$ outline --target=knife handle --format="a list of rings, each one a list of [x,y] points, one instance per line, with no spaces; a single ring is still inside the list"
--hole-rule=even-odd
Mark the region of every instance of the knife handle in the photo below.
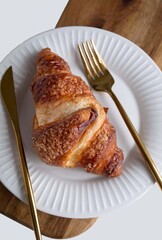
[[[5,105],[11,120],[18,148],[18,151],[20,160],[20,164],[23,178],[27,196],[29,204],[30,211],[32,219],[35,236],[37,240],[41,240],[42,239],[38,219],[36,205],[32,188],[32,186],[25,156],[22,140],[20,131],[19,124],[17,109],[16,99],[14,85],[13,78],[12,67],[9,67],[3,76],[1,82],[1,94]]]
[[[19,129],[15,129],[15,127],[13,126],[16,139],[17,144],[19,151],[20,164],[21,166],[23,179],[29,204],[29,206],[31,214],[35,236],[37,240],[41,240],[42,239],[41,234],[39,223],[38,219],[36,206],[35,202],[34,195],[31,182],[26,160],[23,146],[21,137],[20,130]]]

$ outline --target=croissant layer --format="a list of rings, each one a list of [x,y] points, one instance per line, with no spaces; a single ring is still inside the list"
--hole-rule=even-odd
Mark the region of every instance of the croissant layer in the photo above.
[[[81,167],[87,172],[108,177],[114,177],[121,174],[123,159],[124,158],[122,150],[117,146],[116,135],[116,131],[114,127],[109,121],[106,115],[107,110],[102,107],[93,95],[91,90],[81,78],[72,74],[68,65],[64,60],[48,48],[46,48],[39,53],[37,59],[36,73],[31,84],[31,89],[35,105],[35,112],[32,137],[33,146],[40,157],[44,162],[50,165],[62,167]]]

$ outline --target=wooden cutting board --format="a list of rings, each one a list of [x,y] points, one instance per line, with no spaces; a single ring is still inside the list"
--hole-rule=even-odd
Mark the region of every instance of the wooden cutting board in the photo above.
[[[106,29],[121,35],[127,38],[142,48],[147,54],[149,54],[162,70],[162,0],[86,0],[70,0],[67,5],[56,27],[69,26],[89,26]],[[39,211],[39,220],[42,234],[54,238],[69,238],[80,234],[85,231],[95,223],[96,218],[86,219],[69,219],[50,215]],[[32,226],[28,206],[19,200],[12,194],[0,183],[0,212],[12,219],[32,229]]]

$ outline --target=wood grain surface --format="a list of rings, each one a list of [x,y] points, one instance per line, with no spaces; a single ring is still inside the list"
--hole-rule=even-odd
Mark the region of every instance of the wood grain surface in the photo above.
[[[144,50],[147,54],[151,56],[162,70],[162,0],[97,0],[81,0],[79,1],[75,0],[71,0],[68,4],[57,25],[57,27],[66,26],[90,26],[105,29],[116,33],[130,40],[135,43]]]
[[[123,36],[140,46],[147,54],[151,56],[158,66],[162,69],[162,0],[70,0],[67,5],[56,27],[69,26],[90,26],[105,29],[114,32]],[[83,232],[93,225],[96,220],[95,218],[89,219],[72,219],[56,217],[39,211],[38,217],[39,216],[41,231],[44,235],[54,238],[69,238],[77,235]],[[19,200],[14,196],[0,183],[0,212],[5,215],[26,226],[32,228],[29,210],[27,205]]]

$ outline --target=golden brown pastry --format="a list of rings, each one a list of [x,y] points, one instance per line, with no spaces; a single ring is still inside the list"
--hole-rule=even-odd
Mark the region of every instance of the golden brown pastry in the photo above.
[[[45,48],[38,54],[36,73],[32,82],[31,87],[32,92],[35,103],[35,114],[33,128],[33,135],[32,139],[33,145],[40,157],[45,163],[56,166],[65,167],[83,167],[87,172],[110,177],[120,175],[123,161],[123,151],[117,147],[116,140],[116,135],[115,128],[111,125],[106,116],[106,111],[98,102],[93,95],[90,89],[81,78],[72,74],[68,65],[63,59],[54,53],[49,48]]]

